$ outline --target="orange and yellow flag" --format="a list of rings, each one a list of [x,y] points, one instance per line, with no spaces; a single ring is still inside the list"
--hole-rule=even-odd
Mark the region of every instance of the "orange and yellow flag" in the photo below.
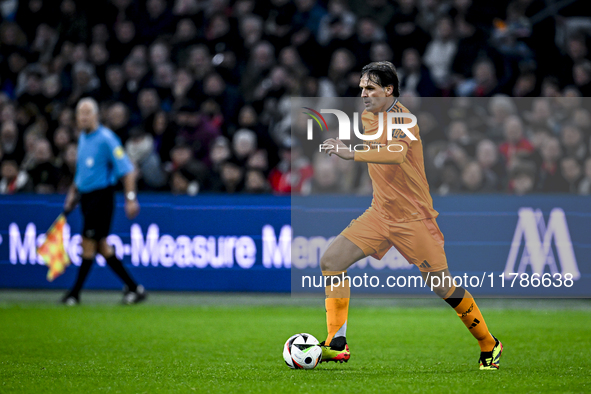
[[[47,280],[51,282],[57,277],[62,274],[70,263],[69,257],[64,248],[63,239],[63,229],[66,222],[66,218],[64,214],[60,214],[46,233],[46,238],[42,245],[38,247],[37,252],[42,258],[49,269],[47,275]]]

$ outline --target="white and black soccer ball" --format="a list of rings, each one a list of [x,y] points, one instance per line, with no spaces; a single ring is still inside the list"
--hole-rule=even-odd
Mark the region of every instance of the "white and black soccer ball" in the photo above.
[[[317,339],[312,335],[305,333],[302,333],[291,336],[285,343],[283,351],[283,356],[286,363],[291,369],[312,369],[316,367],[321,360],[322,354],[322,350]]]

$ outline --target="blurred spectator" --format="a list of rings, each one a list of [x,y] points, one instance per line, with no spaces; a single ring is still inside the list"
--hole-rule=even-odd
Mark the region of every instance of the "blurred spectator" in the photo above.
[[[75,105],[82,97],[89,96],[95,97],[99,94],[100,82],[97,76],[96,77],[94,66],[89,63],[80,61],[76,63],[72,68],[72,73],[73,89],[71,94],[68,99],[68,104],[71,106]]]
[[[183,144],[175,146],[171,151],[170,155],[171,161],[165,165],[165,169],[172,174],[178,171],[184,171],[185,176],[188,180],[197,182],[200,191],[201,185],[205,184],[208,176],[208,169],[204,164],[194,158],[193,152],[190,146]]]
[[[145,9],[140,15],[138,23],[140,36],[144,42],[150,42],[162,34],[172,33],[174,18],[170,9],[168,9],[167,2],[164,0],[147,0],[145,3]]]
[[[533,192],[535,188],[536,180],[535,174],[536,172],[536,165],[532,162],[525,161],[516,164],[510,171],[510,178],[508,186],[508,191],[520,196]]]
[[[453,24],[452,19],[446,16],[440,18],[436,23],[435,37],[427,46],[424,56],[424,63],[429,68],[431,75],[439,88],[447,88],[451,83],[450,77],[451,75],[451,66],[457,50],[457,42],[454,36]]]
[[[129,128],[129,113],[128,109],[126,105],[120,102],[116,102],[109,107],[107,111],[107,115],[106,122],[107,127],[114,131],[121,140],[123,144],[127,141]]]
[[[342,96],[348,88],[348,83],[345,76],[352,70],[355,65],[355,59],[352,53],[346,49],[338,49],[333,54],[330,61],[327,77],[321,79],[330,83],[335,91],[338,97]]]
[[[317,0],[295,0],[296,12],[293,17],[292,22],[295,25],[304,26],[316,36],[318,35],[321,19],[326,15],[326,11]]]
[[[423,97],[431,97],[437,95],[437,89],[426,66],[422,64],[420,55],[416,49],[412,48],[408,48],[403,52],[402,59],[402,67],[399,71],[400,85],[402,91],[413,91]]]
[[[301,146],[294,140],[290,139],[280,150],[280,155],[281,159],[277,166],[272,170],[269,176],[269,181],[273,191],[285,194],[294,193],[298,194],[302,192],[309,193],[310,189],[310,182],[314,171],[308,159],[302,152]]]
[[[580,64],[586,60],[589,60],[589,52],[586,41],[586,37],[580,33],[569,34],[566,40],[566,44],[564,50],[565,54],[561,60],[561,71],[560,75],[563,84],[567,85],[568,84],[576,83],[575,78],[575,73],[574,69],[577,64]]]
[[[233,150],[234,155],[239,162],[244,166],[249,156],[255,152],[257,146],[257,142],[256,135],[253,131],[246,129],[240,129],[234,134],[232,142]]]
[[[210,149],[209,160],[212,165],[213,171],[219,172],[221,164],[226,161],[232,157],[232,152],[228,140],[224,137],[220,136],[215,140]]]
[[[491,190],[499,190],[501,187],[504,180],[505,169],[503,164],[499,158],[498,152],[495,144],[490,140],[486,139],[479,142],[476,147],[476,159],[482,170],[484,178],[484,182]]]
[[[575,85],[584,97],[588,97],[591,96],[591,61],[587,60],[583,60],[575,64],[572,69],[573,79]]]
[[[499,95],[492,97],[488,104],[488,111],[490,115],[487,121],[487,135],[496,142],[500,142],[505,135],[505,124],[507,119],[512,115],[516,114],[517,110],[516,105],[510,97],[503,95]]]
[[[177,137],[176,141],[186,144],[192,148],[195,158],[208,163],[209,148],[212,143],[221,133],[219,129],[209,120],[198,112],[195,106],[188,104],[178,109],[175,118],[176,133]]]
[[[223,115],[223,121],[227,123],[235,123],[240,104],[239,96],[233,87],[226,84],[219,74],[215,73],[212,73],[205,77],[203,84],[203,93],[205,97],[216,102],[219,106]]]
[[[99,97],[101,101],[127,101],[128,99],[125,95],[125,76],[122,67],[114,65],[111,65],[106,68],[105,75],[105,83],[101,84],[101,86],[98,97]]]
[[[483,55],[489,57],[492,55],[492,50],[487,43],[488,39],[484,31],[475,27],[472,23],[468,22],[464,16],[460,15],[454,17],[456,33],[459,39],[456,54],[452,65],[452,69],[457,79],[462,80],[471,76],[474,70],[474,65]]]
[[[499,86],[496,74],[496,70],[493,62],[488,59],[484,59],[474,63],[473,77],[458,84],[456,89],[456,93],[461,96],[465,96],[484,97],[491,96],[501,90]]]
[[[25,152],[24,157],[21,162],[21,168],[27,170],[27,171],[31,169],[35,166],[35,154],[37,143],[41,138],[38,133],[34,130],[28,129],[25,133],[24,138],[24,142]]]
[[[576,158],[567,156],[562,159],[560,163],[561,169],[561,173],[564,179],[568,182],[569,188],[569,193],[577,193],[579,189],[579,185],[582,179],[583,172],[580,164]]]
[[[34,190],[33,184],[29,176],[26,171],[19,170],[16,160],[6,159],[1,162],[0,169],[1,167],[0,173],[1,177],[0,182],[0,194],[13,194],[21,192],[30,192]]]
[[[263,35],[264,29],[264,22],[260,16],[252,15],[247,15],[242,18],[240,25],[240,32],[244,42],[245,49],[250,49],[254,47],[261,39]]]
[[[88,37],[88,23],[86,15],[84,12],[80,12],[76,3],[74,0],[62,0],[59,8],[60,10],[59,23],[57,28],[61,41],[82,42],[86,42]]]
[[[104,43],[93,43],[89,48],[89,59],[92,64],[95,68],[97,75],[99,78],[101,85],[105,83],[106,70],[109,60],[109,53],[107,48]]]
[[[258,194],[262,193],[266,193],[270,191],[270,187],[266,179],[264,174],[260,171],[252,169],[248,169],[246,173],[245,192]]]
[[[549,76],[551,77],[547,77],[542,81],[541,94],[542,97],[557,97],[561,96],[560,85],[558,79],[555,77]]]
[[[583,160],[587,153],[587,148],[583,136],[581,129],[573,124],[567,124],[562,127],[560,136],[563,149],[564,149],[564,156],[570,156],[578,160]]]
[[[388,61],[393,62],[393,53],[389,45],[384,41],[377,41],[371,44],[369,56],[370,57],[370,61],[374,62],[381,61]],[[400,70],[398,70],[399,76],[400,78]]]
[[[60,127],[56,129],[53,135],[53,156],[59,157],[63,152],[71,141],[72,136],[70,130],[64,127]]]
[[[499,150],[505,160],[507,168],[511,168],[516,160],[521,159],[528,158],[534,150],[533,146],[525,137],[523,121],[516,115],[512,115],[505,120],[504,125],[504,129],[505,141],[500,144]]]
[[[318,41],[321,45],[325,46],[333,41],[345,41],[352,36],[355,30],[356,16],[349,9],[347,1],[343,0],[330,0],[328,3],[328,13],[322,17],[319,24],[318,35]]]
[[[536,75],[532,72],[524,72],[518,76],[516,81],[512,90],[512,95],[515,97],[533,97],[537,96],[537,79]]]
[[[269,166],[268,155],[266,150],[261,149],[251,154],[246,164],[248,169],[254,169],[260,171],[265,174],[265,175],[269,173]]]
[[[451,161],[444,164],[441,173],[441,183],[436,190],[437,194],[442,195],[454,194],[460,191],[462,181],[460,175],[460,171],[458,167]]]
[[[57,189],[58,193],[66,193],[73,182],[76,170],[77,152],[77,145],[74,143],[69,143],[63,150],[60,157],[62,165],[59,167],[60,177]]]
[[[29,171],[30,176],[36,193],[46,194],[55,192],[59,181],[60,175],[58,170],[53,163],[53,155],[50,142],[46,139],[38,139],[35,144],[33,155],[34,159],[32,167]]]
[[[19,163],[23,160],[25,154],[24,152],[24,148],[19,138],[19,134],[17,126],[13,121],[3,121],[2,126],[0,129],[0,145],[4,160],[13,160]]]
[[[319,160],[315,160],[314,171],[310,193],[317,194],[335,194],[341,191],[339,180],[339,175],[335,161],[323,154],[318,154],[321,155]]]
[[[170,185],[172,194],[186,194],[191,196],[196,195],[199,191],[199,183],[195,180],[195,176],[191,172],[184,169],[175,170],[171,175]]]
[[[542,160],[542,164],[538,174],[537,186],[536,189],[542,192],[568,192],[570,188],[569,184],[562,175],[559,166],[559,160],[562,154],[560,144],[557,138],[551,136],[542,147],[541,152]]]
[[[415,48],[422,56],[430,39],[429,34],[422,29],[417,23],[417,19],[419,12],[415,0],[403,0],[398,3],[398,7],[396,11],[385,27],[388,37],[388,41],[394,51],[395,57],[395,64],[400,64],[400,55],[408,48]]]
[[[462,182],[463,190],[473,193],[489,193],[494,192],[496,186],[490,178],[486,178],[482,168],[478,162],[472,161],[466,165],[463,169],[462,174]]]
[[[49,17],[53,17],[57,16],[52,11],[48,2],[44,4],[43,0],[30,0],[28,1],[19,1],[19,7],[16,16],[16,21],[20,27],[21,26],[25,33],[28,41],[32,41],[37,28],[40,24],[47,21]]]
[[[371,17],[376,19],[380,26],[384,27],[389,23],[396,12],[394,4],[387,0],[368,0],[364,1],[350,1],[352,9],[358,17]]]
[[[155,150],[153,137],[147,133],[140,127],[136,127],[130,130],[128,141],[125,144],[125,150],[128,156],[131,161],[139,171],[139,179],[148,189],[157,190],[163,187],[166,183],[167,179],[162,167],[159,155]]]
[[[557,123],[555,115],[553,113],[549,99],[543,98],[534,98],[532,104],[532,108],[531,112],[526,112],[523,117],[526,119],[530,126],[534,127],[547,128],[554,131],[557,127]]]
[[[171,127],[168,114],[163,111],[159,111],[154,114],[145,120],[145,130],[152,135],[154,142],[154,149],[159,155],[162,163],[170,160],[170,152],[174,146],[176,137],[175,130]]]
[[[580,183],[579,184],[578,194],[586,195],[590,195],[591,193],[591,157],[590,157],[585,160],[584,165],[584,173]]]
[[[244,95],[245,101],[249,102],[253,100],[253,94],[256,88],[268,75],[275,62],[274,48],[269,42],[261,41],[253,48],[243,77],[241,90],[243,95]]]
[[[234,159],[230,159],[221,163],[220,168],[220,183],[219,187],[216,191],[228,193],[237,193],[243,191],[244,187],[245,179],[244,169],[239,162]]]
[[[150,88],[145,88],[140,90],[138,94],[137,103],[138,112],[136,115],[138,120],[145,119],[153,115],[161,109],[160,97],[158,95],[156,89]]]

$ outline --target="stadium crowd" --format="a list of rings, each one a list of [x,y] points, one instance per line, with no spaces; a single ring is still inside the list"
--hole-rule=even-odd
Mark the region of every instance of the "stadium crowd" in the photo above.
[[[591,107],[584,97],[591,95],[591,56],[589,48],[591,25],[582,0],[547,13],[545,0],[499,0],[491,3],[472,0],[260,0],[115,0],[93,1],[59,0],[4,0],[0,5],[0,193],[32,192],[43,193],[66,192],[75,171],[77,133],[73,111],[79,99],[88,95],[99,100],[102,122],[117,133],[140,175],[140,190],[193,194],[202,192],[251,193],[319,193],[328,192],[371,193],[366,173],[353,163],[303,155],[300,141],[290,135],[290,97],[357,97],[360,68],[371,61],[390,60],[398,67],[404,103],[418,115],[429,183],[434,194],[469,192],[503,192],[519,194],[542,192],[591,193]],[[427,111],[428,97],[439,97],[440,112]]]

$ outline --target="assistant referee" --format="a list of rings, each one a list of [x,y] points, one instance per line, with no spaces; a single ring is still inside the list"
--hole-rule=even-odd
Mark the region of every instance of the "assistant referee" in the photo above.
[[[99,124],[99,111],[97,102],[91,98],[82,98],[76,107],[76,120],[81,133],[78,143],[77,163],[74,183],[69,190],[64,205],[64,210],[69,213],[80,202],[84,222],[82,237],[82,261],[75,284],[69,292],[63,297],[62,302],[67,305],[77,305],[80,301],[80,293],[97,253],[102,255],[111,269],[125,284],[123,303],[134,304],[146,299],[145,287],[136,283],[131,277],[115,254],[112,246],[107,243],[106,239],[109,234],[114,207],[114,193],[117,182],[121,177],[125,193],[125,210],[127,218],[132,219],[140,212],[136,192],[136,177],[133,165],[127,157],[119,139],[113,131]]]

